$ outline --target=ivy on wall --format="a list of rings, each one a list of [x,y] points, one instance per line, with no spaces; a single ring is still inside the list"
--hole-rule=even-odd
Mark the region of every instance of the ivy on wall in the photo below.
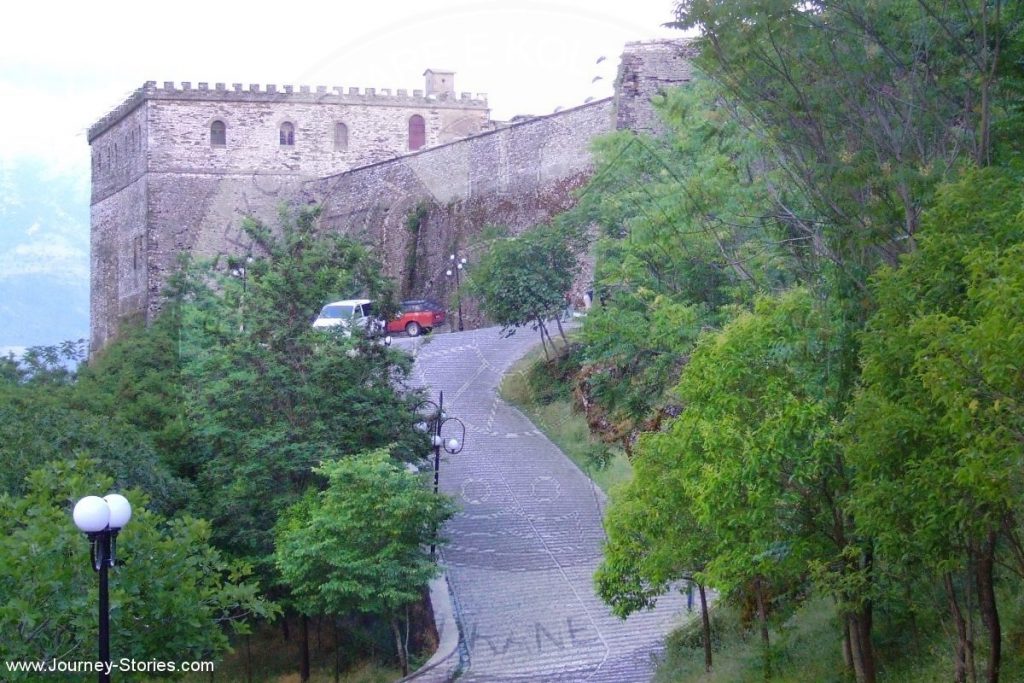
[[[415,291],[417,279],[420,236],[421,229],[426,221],[429,211],[428,203],[422,200],[408,214],[404,225],[410,234],[406,256],[402,292],[403,299],[411,296]]]

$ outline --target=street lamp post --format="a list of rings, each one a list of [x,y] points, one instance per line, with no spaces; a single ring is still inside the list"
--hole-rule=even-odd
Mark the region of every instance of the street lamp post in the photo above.
[[[425,420],[421,420],[417,425],[418,430],[431,433],[431,442],[434,452],[434,490],[435,496],[439,491],[439,475],[441,450],[453,455],[460,453],[463,449],[465,440],[465,424],[457,418],[448,416],[443,410],[443,390],[439,394],[438,404],[426,399],[417,406],[417,413],[424,407],[428,407],[432,410]],[[458,436],[453,435],[449,429],[449,437],[445,438],[442,432],[446,424],[452,424],[452,428],[458,430]],[[435,544],[431,544],[431,557],[435,555]]]
[[[456,282],[456,290],[458,306],[458,328],[460,332],[464,330],[462,312],[460,284],[460,274],[467,262],[466,258],[457,259],[456,253],[449,256],[450,262],[450,266],[446,273],[449,278],[454,275]]]
[[[99,609],[98,614],[99,628],[98,649],[100,668],[98,675],[99,683],[109,683],[110,679],[108,570],[116,565],[116,538],[120,530],[130,520],[132,512],[129,500],[118,494],[109,494],[103,498],[96,496],[87,496],[77,502],[73,512],[73,518],[77,527],[86,534],[90,542],[90,556],[92,567],[99,575]]]

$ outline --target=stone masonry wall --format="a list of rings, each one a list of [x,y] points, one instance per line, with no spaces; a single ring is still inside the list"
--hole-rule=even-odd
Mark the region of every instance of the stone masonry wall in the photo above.
[[[92,169],[90,301],[90,334],[94,348],[98,348],[115,333],[120,318],[145,311],[148,273],[146,144],[147,130],[146,104],[142,102],[92,140]]]
[[[693,79],[693,68],[691,60],[697,56],[697,48],[685,41],[671,40],[655,40],[627,43],[621,58],[615,85],[616,113],[616,128],[652,133],[660,131],[661,127],[656,111],[650,104],[652,99],[667,89],[685,84]]]
[[[358,237],[374,245],[383,260],[388,274],[401,283],[405,295],[431,297],[447,303],[454,289],[454,281],[445,275],[450,254],[457,252],[472,262],[480,253],[473,240],[487,224],[503,225],[516,234],[546,221],[574,205],[574,192],[591,176],[590,144],[594,137],[613,129],[613,101],[609,98],[557,113],[532,119],[436,148],[305,184],[308,199],[324,203],[323,227]],[[417,233],[408,230],[407,219],[420,206],[427,211]],[[465,311],[470,326],[480,318],[474,310]],[[410,278],[410,264],[415,262],[415,271]],[[415,248],[415,259],[408,258]]]
[[[150,320],[162,303],[162,290],[182,251],[206,257],[248,249],[239,226],[248,214],[272,219],[280,202],[293,195],[302,181],[408,153],[410,116],[421,115],[425,123],[425,146],[433,146],[479,132],[489,120],[485,95],[413,92],[350,88],[318,89],[267,86],[233,87],[165,83],[162,89],[150,81],[88,130],[93,156],[92,210],[91,335],[93,348],[100,348],[114,332],[121,317],[142,313]],[[211,145],[210,126],[216,119],[226,124],[226,145]],[[279,126],[286,121],[295,125],[294,146],[280,145]],[[335,123],[347,125],[347,143],[340,149],[335,138]]]
[[[414,114],[424,117],[427,148],[479,132],[487,119],[487,107],[447,108],[424,98],[379,98],[380,102],[353,103],[348,102],[277,100],[253,101],[225,101],[155,99],[148,102],[150,126],[148,169],[162,172],[249,173],[273,173],[318,177],[392,158],[409,152],[408,142],[409,120]],[[210,125],[216,119],[226,124],[226,146],[210,146]],[[294,125],[294,145],[287,146],[279,144],[279,128],[285,121]],[[336,123],[344,123],[349,131],[345,149],[336,149],[335,130]]]
[[[487,224],[499,224],[519,232],[546,221],[574,204],[574,193],[593,173],[589,147],[593,137],[614,129],[657,131],[657,119],[649,100],[661,90],[690,80],[692,49],[674,40],[626,44],[613,97],[550,115],[529,118],[507,125],[489,120],[486,98],[465,93],[344,89],[249,86],[146,84],[88,130],[93,153],[92,231],[92,351],[97,351],[115,335],[121,319],[139,313],[150,319],[160,310],[163,286],[183,251],[205,258],[223,254],[244,255],[251,247],[240,226],[247,215],[273,223],[282,202],[324,202],[323,226],[355,236],[376,247],[388,273],[397,279],[404,294],[448,301],[454,285],[445,275],[448,255],[455,251],[473,261],[479,254],[473,240]],[[408,119],[415,113],[425,118],[427,149],[408,154]],[[281,147],[277,129],[284,120],[295,124],[295,146]],[[215,119],[226,123],[226,146],[211,146],[210,125]],[[334,126],[338,121],[348,125],[348,149],[335,149]],[[407,217],[419,207],[426,211],[418,232],[406,228]],[[480,320],[475,311],[467,310],[469,325]],[[576,287],[587,286],[586,273]]]

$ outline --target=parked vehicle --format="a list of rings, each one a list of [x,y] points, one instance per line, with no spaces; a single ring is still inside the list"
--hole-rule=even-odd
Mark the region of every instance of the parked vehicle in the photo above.
[[[405,300],[400,303],[401,314],[395,318],[389,321],[386,328],[388,332],[394,333],[405,331],[409,337],[414,337],[426,332],[430,332],[435,327],[444,323],[446,319],[446,312],[443,306],[435,301],[427,299]]]
[[[329,303],[323,307],[319,315],[313,323],[313,327],[322,328],[343,327],[345,336],[350,336],[352,328],[360,328],[366,331],[367,335],[374,336],[383,332],[384,324],[375,314],[374,305],[371,300],[360,299],[358,300],[345,300]]]

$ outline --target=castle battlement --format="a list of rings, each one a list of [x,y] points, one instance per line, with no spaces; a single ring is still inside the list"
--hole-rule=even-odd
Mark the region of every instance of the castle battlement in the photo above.
[[[230,87],[225,83],[214,83],[212,89],[209,82],[167,81],[160,85],[155,81],[148,81],[132,93],[119,105],[102,117],[88,129],[88,139],[90,143],[147,100],[203,101],[233,103],[282,103],[344,105],[365,105],[427,108],[432,109],[459,109],[488,110],[487,94],[463,92],[456,97],[455,92],[430,92],[415,88],[411,93],[406,89],[375,88],[371,87],[313,86],[303,85],[296,88],[292,85],[231,83]]]

